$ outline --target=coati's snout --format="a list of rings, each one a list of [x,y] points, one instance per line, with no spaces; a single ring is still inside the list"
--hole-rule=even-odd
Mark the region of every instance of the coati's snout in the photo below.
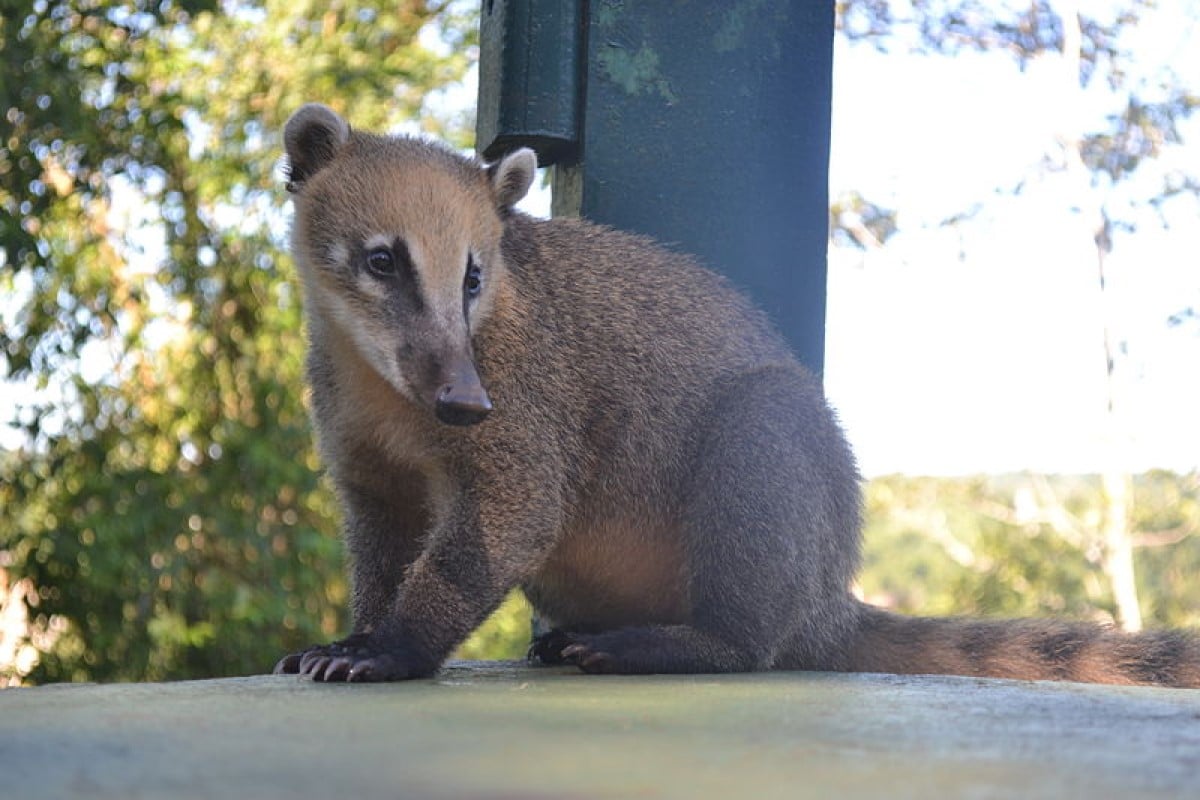
[[[493,406],[473,364],[466,362],[457,365],[448,372],[447,379],[437,390],[434,407],[436,419],[446,424],[460,426],[469,426],[483,421],[492,410]]]

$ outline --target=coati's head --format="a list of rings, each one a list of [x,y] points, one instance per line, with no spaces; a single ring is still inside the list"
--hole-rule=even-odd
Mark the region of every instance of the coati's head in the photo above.
[[[505,271],[500,249],[504,215],[528,192],[537,164],[533,152],[522,148],[489,167],[437,145],[410,138],[379,136],[352,131],[346,121],[326,106],[311,103],[298,110],[287,123],[284,134],[289,170],[289,189],[294,195],[293,252],[304,280],[313,324],[338,326],[366,360],[395,389],[448,424],[467,425],[481,421],[493,408],[474,361],[471,336],[486,322]]]

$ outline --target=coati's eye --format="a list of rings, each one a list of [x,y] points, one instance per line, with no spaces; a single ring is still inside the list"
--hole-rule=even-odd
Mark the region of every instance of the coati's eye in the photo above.
[[[390,250],[382,247],[370,251],[367,255],[366,261],[368,269],[375,275],[379,277],[391,277],[395,276],[397,272],[395,260]]]
[[[469,256],[466,274],[464,280],[464,291],[468,297],[476,297],[480,293],[482,286],[482,271]]]

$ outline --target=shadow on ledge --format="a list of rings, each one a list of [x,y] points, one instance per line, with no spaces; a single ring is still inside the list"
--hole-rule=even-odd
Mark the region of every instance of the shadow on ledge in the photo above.
[[[316,684],[288,675],[155,684],[61,685],[0,691],[0,784],[11,798],[317,798],[344,797],[493,798],[758,797],[814,798],[1077,797],[1200,797],[1200,691],[1036,683],[957,678],[798,673],[710,676],[603,677],[507,662],[455,662],[434,679],[385,685]]]

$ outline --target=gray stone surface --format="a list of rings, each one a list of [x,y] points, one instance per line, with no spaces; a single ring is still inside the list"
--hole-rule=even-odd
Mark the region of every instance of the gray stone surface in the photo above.
[[[62,685],[0,691],[0,798],[579,798],[716,797],[857,798],[1200,797],[1200,691],[1104,687],[948,678],[780,673],[733,676],[599,677],[503,664],[454,664],[433,680],[386,685],[322,685],[287,676],[133,685]]]

